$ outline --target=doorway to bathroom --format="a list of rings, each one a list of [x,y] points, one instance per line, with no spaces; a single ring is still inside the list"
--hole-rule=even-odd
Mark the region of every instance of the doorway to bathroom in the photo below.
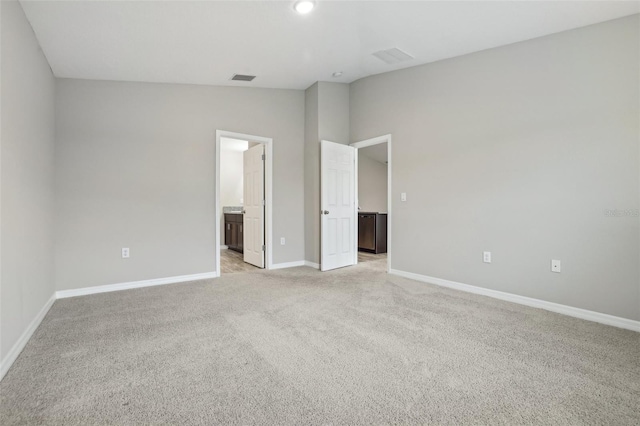
[[[271,139],[262,137],[231,132],[216,131],[216,264],[218,274],[245,272],[260,268],[271,269],[271,191],[272,187],[271,172]]]

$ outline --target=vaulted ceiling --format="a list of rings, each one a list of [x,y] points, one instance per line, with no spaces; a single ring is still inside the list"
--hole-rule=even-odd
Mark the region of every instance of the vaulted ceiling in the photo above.
[[[366,76],[440,60],[638,13],[640,9],[638,2],[592,1],[539,2],[535,1],[492,2],[476,1],[318,1],[316,9],[307,15],[299,15],[293,9],[292,1],[40,1],[21,0],[22,5],[56,77],[90,79],[304,89],[316,81],[350,82]],[[376,51],[398,48],[415,58],[390,65],[373,56]],[[251,83],[230,81],[234,73],[257,75]],[[343,72],[339,78],[332,77],[333,72]]]

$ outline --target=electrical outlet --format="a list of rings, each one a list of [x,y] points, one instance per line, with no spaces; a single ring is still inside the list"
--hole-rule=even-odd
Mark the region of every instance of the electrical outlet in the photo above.
[[[551,263],[551,271],[556,273],[560,273],[561,271],[561,261],[559,260],[552,260]]]
[[[130,252],[129,248],[122,248],[122,258],[129,258],[130,256]]]
[[[486,263],[491,263],[491,252],[486,251],[484,252],[483,253],[483,262]]]
[[[280,239],[280,243],[281,245],[285,245],[285,237],[281,237]]]
[[[402,194],[401,192],[401,200],[402,202],[406,202],[407,200],[407,194],[403,192]]]

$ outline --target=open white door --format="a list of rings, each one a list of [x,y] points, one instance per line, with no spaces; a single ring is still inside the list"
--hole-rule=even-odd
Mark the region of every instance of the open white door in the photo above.
[[[355,162],[356,148],[323,140],[321,144],[321,270],[325,271],[356,264],[357,256],[355,239],[356,213],[356,167]]]
[[[243,184],[244,212],[243,220],[244,226],[243,235],[244,257],[244,261],[261,268],[265,268],[265,246],[264,227],[265,205],[264,172],[264,145],[260,144],[244,152],[244,171],[243,169],[244,180]]]

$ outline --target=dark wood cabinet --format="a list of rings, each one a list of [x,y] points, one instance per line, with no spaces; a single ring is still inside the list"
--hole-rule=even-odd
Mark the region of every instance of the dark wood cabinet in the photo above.
[[[240,213],[224,213],[225,225],[225,245],[227,245],[229,249],[243,253],[243,215]]]
[[[358,217],[358,250],[374,253],[387,253],[387,213],[365,212],[359,212]]]

